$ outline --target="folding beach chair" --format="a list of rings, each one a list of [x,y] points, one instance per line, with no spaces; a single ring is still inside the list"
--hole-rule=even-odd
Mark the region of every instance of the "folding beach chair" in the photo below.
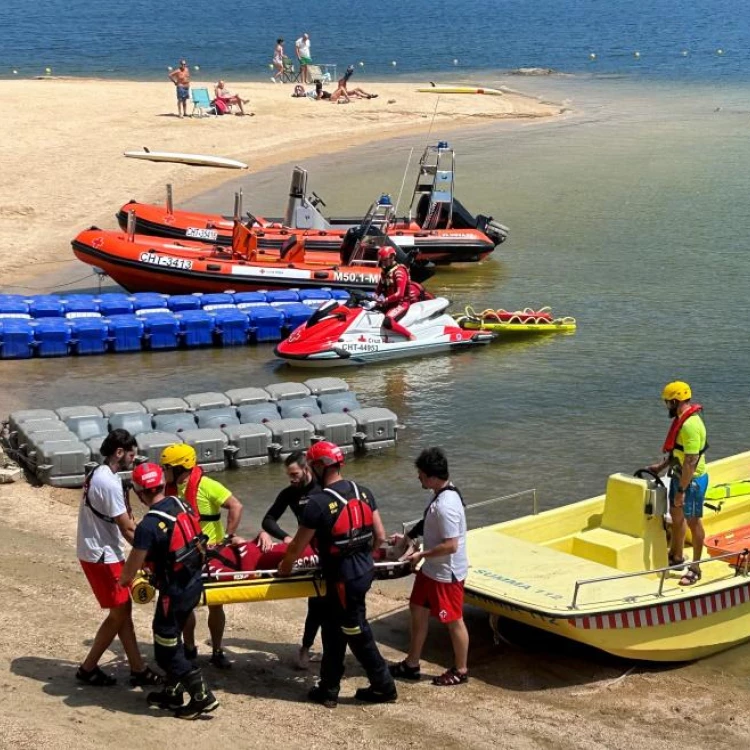
[[[196,110],[199,117],[203,117],[211,115],[216,116],[216,111],[211,103],[211,99],[207,88],[191,88],[191,95],[193,106],[191,116],[196,116]]]
[[[292,61],[289,57],[285,56],[283,58],[283,65],[282,82],[296,82],[300,80],[300,71],[297,71]]]

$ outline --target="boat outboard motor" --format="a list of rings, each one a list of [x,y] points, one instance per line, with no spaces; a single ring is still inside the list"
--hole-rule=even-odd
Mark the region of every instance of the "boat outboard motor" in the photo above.
[[[668,491],[667,487],[661,478],[655,473],[648,469],[640,469],[634,473],[635,478],[647,479],[647,493],[644,511],[648,516],[664,516],[669,512]]]

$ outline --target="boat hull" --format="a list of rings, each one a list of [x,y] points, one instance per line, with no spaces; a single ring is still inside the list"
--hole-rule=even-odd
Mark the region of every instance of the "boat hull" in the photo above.
[[[684,568],[668,569],[666,538],[653,483],[630,475],[616,474],[609,477],[605,495],[470,531],[466,542],[472,566],[466,584],[466,601],[491,613],[559,635],[624,658],[663,662],[687,661],[702,658],[750,640],[750,577],[744,565],[736,568],[736,555],[731,551],[723,558],[704,557],[701,562],[702,579],[690,587],[679,585]],[[750,519],[750,492],[747,481],[750,452],[713,462],[707,466],[711,484],[703,520],[707,540],[747,526]]]
[[[188,294],[197,292],[250,291],[276,289],[328,287],[334,289],[373,291],[378,283],[379,273],[363,270],[328,267],[295,266],[281,263],[257,264],[223,261],[207,257],[203,260],[193,260],[178,256],[178,249],[171,254],[149,252],[147,246],[140,247],[120,241],[112,248],[105,243],[99,245],[98,237],[88,238],[89,231],[81,233],[72,243],[74,253],[79,260],[101,269],[129,292],[154,291],[169,294]]]
[[[495,245],[486,235],[475,229],[435,230],[416,232],[396,229],[387,234],[391,240],[405,250],[417,249],[417,259],[443,265],[452,263],[475,262],[481,261],[494,251]],[[178,240],[197,239],[202,230],[215,231],[215,239],[210,240],[220,245],[229,246],[232,242],[232,220],[225,217],[177,211],[170,215],[165,208],[145,204],[129,203],[116,215],[120,226],[125,230],[129,210],[135,211],[135,232]],[[352,225],[333,219],[332,223],[341,225],[329,230],[305,230],[305,241],[310,250],[339,254],[345,232]],[[258,244],[260,249],[279,249],[292,232],[288,230],[268,230],[258,236]]]

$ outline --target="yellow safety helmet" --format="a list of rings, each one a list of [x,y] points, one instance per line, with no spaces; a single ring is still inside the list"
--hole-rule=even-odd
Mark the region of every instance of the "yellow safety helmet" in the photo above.
[[[180,466],[190,470],[197,465],[197,456],[193,447],[184,443],[168,445],[163,451],[160,458],[161,465],[166,466]]]
[[[691,399],[692,395],[690,386],[686,382],[680,381],[674,381],[667,384],[664,388],[662,394],[662,399],[666,401],[676,400],[679,401],[686,401]]]

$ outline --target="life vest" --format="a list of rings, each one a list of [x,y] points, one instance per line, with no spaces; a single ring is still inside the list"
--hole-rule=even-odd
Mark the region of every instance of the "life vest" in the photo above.
[[[198,508],[198,503],[197,499],[200,482],[203,476],[203,471],[199,466],[195,466],[190,471],[185,488],[183,498],[203,523],[217,521],[221,520],[221,514],[201,514]],[[169,483],[165,489],[165,493],[169,496],[178,496],[178,489],[176,483]]]
[[[677,442],[677,438],[682,427],[689,418],[702,411],[702,406],[698,404],[693,404],[672,420],[667,436],[662,449],[664,453],[669,453],[671,457],[675,450],[684,451],[684,447]],[[699,453],[699,458],[705,453],[708,448],[707,441]]]
[[[201,571],[205,562],[208,537],[202,533],[198,518],[191,508],[174,495],[168,498],[173,501],[174,509],[173,513],[154,509],[149,510],[145,515],[155,517],[166,524],[169,541],[168,556],[163,569],[166,580],[157,583],[170,583],[181,576],[188,577]]]
[[[366,498],[362,496],[358,487],[355,483],[350,481],[350,493],[345,497],[330,488],[324,488],[323,492],[335,499],[339,507],[330,531],[330,543],[329,552],[332,556],[343,557],[358,551],[372,548],[374,534],[373,519],[373,511]]]
[[[408,269],[404,266],[400,264],[395,264],[388,269],[384,269],[378,284],[376,292],[382,295],[386,298],[384,304],[390,306],[394,306],[408,299],[408,288],[410,281],[410,277]]]
[[[275,570],[285,555],[288,545],[284,543],[274,544],[268,551],[262,552],[258,544],[253,541],[237,544],[221,544],[209,547],[207,551],[207,573],[211,576],[219,576],[224,573],[233,572],[247,572],[259,570]],[[307,546],[294,563],[299,567],[313,567],[319,563],[318,557],[310,546]]]

